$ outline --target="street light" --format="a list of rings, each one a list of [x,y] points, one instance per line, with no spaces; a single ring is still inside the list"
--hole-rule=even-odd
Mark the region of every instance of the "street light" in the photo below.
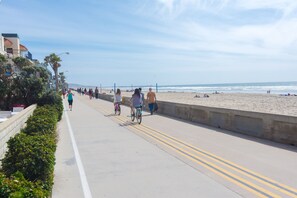
[[[63,54],[69,55],[71,53],[67,52],[64,52],[57,55],[58,56],[59,56]]]

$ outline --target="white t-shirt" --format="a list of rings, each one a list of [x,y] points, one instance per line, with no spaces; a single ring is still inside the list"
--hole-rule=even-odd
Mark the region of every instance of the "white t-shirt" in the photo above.
[[[116,94],[114,97],[114,102],[122,102],[122,98],[121,95]]]
[[[145,98],[144,97],[144,93],[140,93],[141,99],[141,104],[144,105]]]

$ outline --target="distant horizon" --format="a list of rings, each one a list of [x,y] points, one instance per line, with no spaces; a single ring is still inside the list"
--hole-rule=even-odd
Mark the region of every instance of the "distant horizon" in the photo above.
[[[279,83],[296,83],[297,86],[297,81],[282,81],[276,82],[276,81],[274,82],[243,82],[225,83],[218,83],[202,84],[196,83],[198,84],[159,84],[158,82],[158,87],[168,87],[173,86],[171,87],[178,86],[183,86],[187,87],[192,86],[196,86],[201,85],[199,86],[203,86],[226,85],[242,85],[247,84],[245,85],[260,84]],[[132,85],[134,84],[128,85],[120,85],[116,84],[117,87],[131,87],[131,85],[134,87],[154,87],[156,86],[156,82],[155,84],[143,85],[136,85],[138,84]],[[99,87],[100,85],[85,85],[78,83],[67,83],[70,85],[78,85],[82,87]],[[104,88],[111,88],[115,85],[114,84],[110,85],[103,85],[101,84],[101,87]]]

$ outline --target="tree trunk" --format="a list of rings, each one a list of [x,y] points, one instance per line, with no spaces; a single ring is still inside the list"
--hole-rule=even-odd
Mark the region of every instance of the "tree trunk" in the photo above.
[[[56,91],[58,94],[59,89],[59,85],[58,72],[58,68],[55,68],[54,73],[55,71],[55,75],[56,87]]]

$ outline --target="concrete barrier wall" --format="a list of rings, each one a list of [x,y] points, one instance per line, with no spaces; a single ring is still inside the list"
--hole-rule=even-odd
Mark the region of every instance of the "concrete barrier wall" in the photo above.
[[[223,129],[269,140],[281,143],[293,145],[297,146],[297,117],[262,113],[252,112],[236,110],[201,106],[175,103],[170,102],[158,101],[158,107],[159,105],[158,113],[172,117],[207,125]],[[113,95],[108,95],[100,94],[99,98],[109,101],[113,101]],[[123,105],[130,105],[130,97],[123,97]]]
[[[0,158],[1,160],[4,156],[7,149],[7,141],[17,133],[24,127],[25,123],[30,116],[31,115],[32,115],[36,107],[36,105],[31,105],[22,111],[8,119],[8,120],[2,123],[0,123]]]

